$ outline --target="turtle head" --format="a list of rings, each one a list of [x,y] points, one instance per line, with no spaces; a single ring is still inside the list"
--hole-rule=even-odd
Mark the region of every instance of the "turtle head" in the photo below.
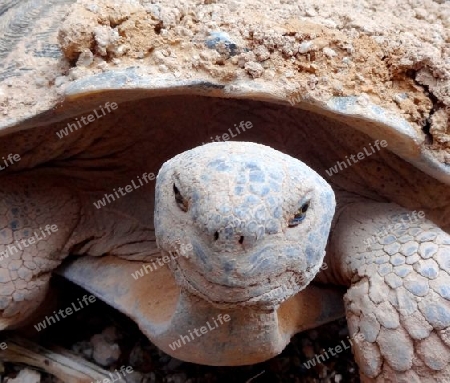
[[[157,242],[163,253],[172,257],[170,266],[180,287],[220,308],[251,305],[270,310],[308,285],[322,265],[327,240],[335,207],[334,191],[324,179],[301,161],[266,146],[247,142],[223,142],[206,144],[180,154],[165,163],[160,170],[156,184],[155,227]]]

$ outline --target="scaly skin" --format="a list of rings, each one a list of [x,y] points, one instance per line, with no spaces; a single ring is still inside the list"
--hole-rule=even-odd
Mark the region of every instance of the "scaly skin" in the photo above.
[[[79,201],[67,188],[52,186],[42,179],[33,179],[32,175],[28,176],[24,175],[20,177],[11,177],[9,183],[3,183],[0,193],[0,224],[1,228],[0,233],[0,330],[6,328],[20,325],[42,302],[45,297],[51,273],[61,262],[68,253],[65,246],[72,232],[78,223],[80,206]]]
[[[194,248],[189,258],[178,257],[170,266],[186,297],[186,306],[193,304],[190,312],[180,311],[172,321],[180,326],[169,329],[172,341],[184,322],[186,332],[190,327],[187,318],[200,325],[218,309],[268,311],[281,316],[287,313],[276,311],[284,301],[306,287],[320,267],[334,209],[334,201],[332,189],[319,175],[299,161],[261,145],[229,142],[206,145],[181,154],[165,164],[158,177],[156,192],[155,232],[163,253],[173,251],[178,241],[192,243]],[[350,199],[340,206],[330,242],[326,261],[331,278],[349,287],[345,301],[350,329],[353,335],[360,333],[366,338],[355,337],[354,349],[364,382],[447,382],[449,377],[449,258],[450,237],[430,221],[409,223],[409,238],[403,233],[393,240],[376,236],[378,230],[390,225],[392,215],[410,213],[396,205],[372,202],[356,203]],[[47,222],[32,218],[39,215],[32,205],[33,201],[47,212],[53,223],[64,229],[49,237],[44,249],[30,247],[29,252],[44,258],[30,277],[29,263],[17,264],[7,260],[1,270],[5,285],[1,323],[3,328],[25,318],[42,301],[50,272],[71,249],[77,254],[102,255],[107,253],[122,256],[133,254],[143,257],[153,254],[153,230],[109,206],[93,213],[79,194],[75,198],[69,188],[58,191],[41,179],[35,183],[24,177],[17,177],[5,188],[2,209],[7,219],[3,224],[7,228],[14,207],[29,209],[16,231],[17,239],[30,218],[32,230]],[[284,331],[278,319],[259,327],[245,322],[245,331],[233,331],[233,341],[251,346],[252,330],[262,329],[275,338],[265,338],[278,346],[262,356],[279,351],[293,333]],[[312,201],[305,218],[298,226],[290,227],[288,223],[305,199]],[[211,349],[215,338],[206,337],[197,339],[196,348],[206,344]],[[230,328],[222,327],[211,335],[229,336]],[[3,245],[11,244],[12,239],[4,228]],[[366,243],[374,234],[378,242],[369,248]],[[199,298],[205,307],[203,315],[197,310]],[[174,182],[182,197],[180,205],[173,187]],[[28,253],[24,252],[16,260],[25,261]],[[34,306],[22,304],[28,299],[33,299]],[[231,364],[239,363],[228,354]],[[257,350],[253,360],[259,359]],[[299,314],[298,322],[305,318]],[[408,257],[398,253],[408,252]]]
[[[195,248],[190,259],[177,259],[171,266],[180,285],[192,293],[220,307],[228,305],[275,305],[286,297],[276,295],[276,285],[285,285],[289,291],[297,292],[310,282],[310,277],[305,277],[303,259],[309,260],[306,249],[316,249],[311,262],[320,265],[323,245],[319,236],[325,234],[319,226],[325,226],[320,216],[329,222],[329,201],[319,190],[326,190],[317,174],[304,169],[302,163],[283,165],[285,159],[258,145],[246,143],[219,143],[194,149],[177,156],[163,166],[158,177],[156,197],[155,228],[159,243],[167,252],[175,238],[188,238]],[[387,235],[377,235],[380,230],[394,224],[392,216],[413,214],[397,205],[366,201],[358,203],[344,197],[340,202],[326,261],[331,265],[329,273],[349,288],[345,300],[348,322],[354,339],[354,350],[363,382],[449,382],[450,342],[449,338],[450,306],[448,289],[450,262],[450,236],[430,221],[418,219],[403,221],[403,228]],[[311,202],[306,218],[294,229],[288,227],[287,223],[297,201],[303,202],[307,194]],[[289,255],[290,232],[297,246],[294,266]],[[273,174],[281,175],[276,185],[262,192]],[[290,268],[298,271],[297,284],[289,284]],[[270,246],[269,255],[253,259],[266,246]],[[281,190],[286,193],[283,199],[268,203]],[[282,207],[282,214],[274,216],[277,206]],[[257,223],[253,230],[248,230],[252,221]],[[307,264],[306,269],[318,270],[313,265]],[[366,245],[373,237],[376,244]],[[278,229],[270,231],[274,221]],[[267,265],[259,269],[259,263]]]
[[[19,175],[12,175],[2,185],[0,193],[0,285],[0,329],[12,328],[22,325],[42,303],[46,295],[51,274],[69,254],[99,256],[107,254],[134,259],[148,258],[158,253],[155,244],[154,229],[132,216],[111,206],[97,209],[92,206],[93,197],[73,188],[70,180],[62,178],[57,179],[33,172],[25,172]],[[133,204],[137,192],[128,201]],[[34,238],[34,243],[29,243],[29,237]]]
[[[417,215],[394,204],[366,203],[351,203],[344,207],[334,227],[326,260],[331,266],[327,272],[350,287],[344,299],[350,331],[355,338],[353,343],[355,356],[360,368],[362,381],[366,383],[383,382],[413,383],[450,382],[450,236],[426,218],[418,220]],[[404,217],[397,227],[393,217]]]
[[[181,287],[202,298],[219,306],[254,305],[271,309],[309,284],[321,266],[335,205],[334,194],[330,186],[315,172],[300,161],[263,145],[243,142],[210,143],[180,154],[162,166],[157,178],[155,210],[155,232],[159,246],[169,253],[176,241],[192,243],[193,249],[191,257],[179,257],[170,265]],[[309,206],[302,223],[290,228],[288,223],[306,202]],[[177,206],[175,186],[186,206]]]

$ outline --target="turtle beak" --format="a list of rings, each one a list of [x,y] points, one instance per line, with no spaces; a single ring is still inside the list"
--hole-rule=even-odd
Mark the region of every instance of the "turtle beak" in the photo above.
[[[178,359],[199,364],[219,366],[248,365],[264,361],[280,353],[289,342],[291,337],[298,332],[344,316],[342,293],[333,289],[325,289],[312,285],[283,302],[277,309],[266,311],[253,307],[241,307],[217,308],[208,302],[185,291],[178,287],[172,274],[166,266],[146,273],[144,266],[150,264],[139,261],[131,261],[108,256],[106,257],[83,257],[62,266],[57,272],[69,280],[77,284],[134,320],[146,336],[157,346],[168,354]],[[142,275],[136,274],[138,270],[142,270]],[[117,281],[128,281],[119,285]]]

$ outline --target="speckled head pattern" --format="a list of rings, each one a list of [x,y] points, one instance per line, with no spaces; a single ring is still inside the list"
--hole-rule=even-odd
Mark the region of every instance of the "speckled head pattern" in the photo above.
[[[192,250],[183,256],[173,256],[170,266],[179,284],[193,293],[219,306],[230,304],[253,304],[271,308],[302,289],[311,281],[321,265],[335,207],[334,191],[318,174],[300,161],[266,146],[245,142],[224,142],[207,144],[182,153],[165,163],[158,174],[156,186],[155,226],[158,244],[164,253],[176,253],[181,246],[192,245]]]

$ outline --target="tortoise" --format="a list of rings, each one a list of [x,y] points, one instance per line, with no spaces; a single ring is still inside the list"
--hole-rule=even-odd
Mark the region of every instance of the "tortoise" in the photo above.
[[[428,36],[447,33],[449,4],[424,1],[438,15],[430,25],[424,16],[415,21],[421,26],[398,38],[391,34],[396,23],[387,25],[386,13],[374,5],[370,30],[337,28],[334,16],[325,21],[307,2],[300,6],[284,3],[268,13],[260,3],[249,1],[253,17],[248,21],[233,1],[220,4],[123,2],[54,0],[50,2],[11,0],[0,8],[0,53],[2,64],[0,72],[1,156],[0,330],[36,323],[41,317],[52,272],[57,272],[129,316],[160,349],[181,360],[211,365],[239,365],[257,363],[280,353],[294,334],[346,315],[351,335],[351,343],[363,382],[448,382],[450,378],[450,202],[448,154],[449,77],[448,60],[437,54],[426,59],[414,53],[413,37],[430,47]],[[347,11],[330,6],[339,18]],[[445,47],[445,38],[432,41]]]

